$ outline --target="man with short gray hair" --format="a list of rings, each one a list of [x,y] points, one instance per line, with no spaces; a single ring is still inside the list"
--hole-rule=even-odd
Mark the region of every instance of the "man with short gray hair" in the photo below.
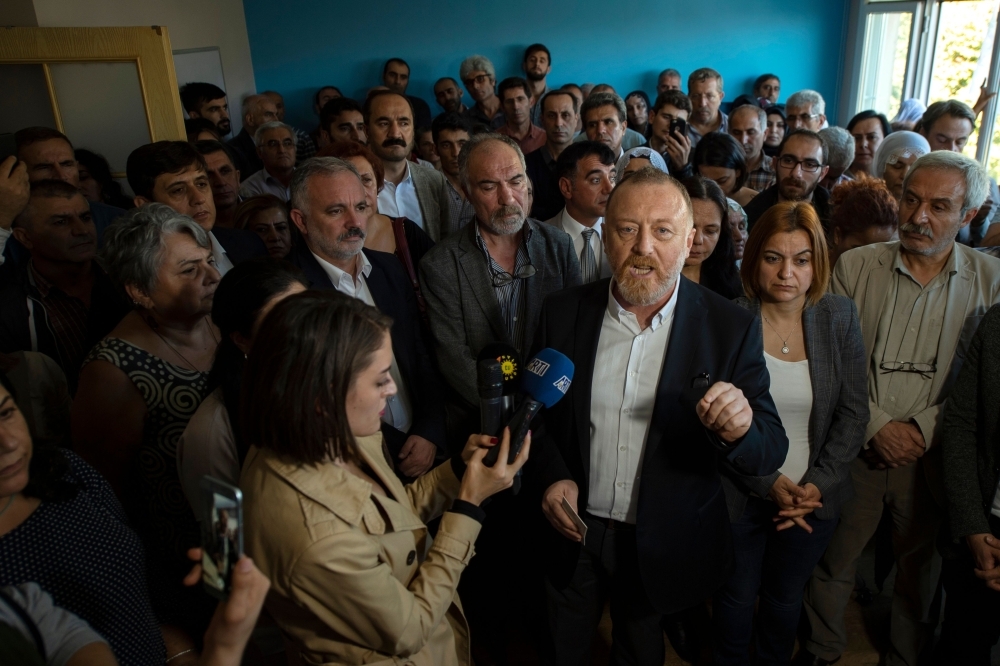
[[[498,128],[506,122],[501,101],[496,94],[495,88],[496,84],[495,69],[491,61],[483,55],[474,55],[465,59],[460,66],[460,78],[465,87],[475,104],[466,110],[466,118],[474,125],[481,124],[492,129]]]
[[[672,68],[668,68],[659,73],[657,85],[657,94],[659,95],[669,90],[681,90],[681,77],[680,72]]]
[[[825,107],[825,102],[822,96],[816,91],[806,89],[793,94],[786,100],[786,131],[790,132],[796,129],[807,129],[818,132],[826,124]]]
[[[830,191],[839,184],[853,180],[850,176],[846,175],[847,170],[854,160],[855,150],[855,142],[853,137],[845,128],[835,127],[822,128],[818,133],[826,142],[828,149],[828,171],[825,177],[820,181],[820,185]]]
[[[767,126],[767,118],[765,110],[753,104],[744,104],[733,109],[728,115],[728,132],[742,145],[746,157],[748,176],[746,186],[761,193],[775,182],[775,173],[772,158],[764,153],[763,149]]]
[[[295,131],[291,126],[279,121],[272,121],[260,126],[255,133],[254,137],[257,148],[257,154],[263,164],[263,168],[245,180],[240,187],[240,195],[243,199],[262,194],[271,194],[286,202],[291,197],[289,188],[296,162],[297,146]]]
[[[956,243],[957,233],[975,217],[989,189],[987,174],[979,163],[958,153],[939,151],[919,157],[905,178],[899,208],[899,240],[855,248],[838,257],[830,291],[853,298],[858,308],[869,365],[869,417],[865,447],[850,469],[856,496],[843,505],[838,526],[808,585],[804,601],[811,632],[796,663],[829,664],[840,658],[848,643],[843,614],[852,593],[858,559],[878,525],[885,505],[891,512],[896,571],[891,616],[890,646],[884,661],[887,666],[915,666],[930,643],[937,618],[934,602],[941,565],[935,542],[944,514],[940,440],[943,410],[971,338],[985,312],[1000,299],[1000,261]]]
[[[238,151],[240,162],[237,166],[244,180],[263,168],[263,163],[257,152],[257,148],[254,138],[257,129],[264,124],[278,120],[278,112],[274,101],[266,95],[248,95],[242,102],[242,116],[243,126],[239,134],[226,142]]]
[[[291,218],[305,242],[295,247],[287,259],[301,268],[313,289],[333,289],[373,306],[394,320],[391,331],[393,358],[390,373],[398,388],[397,394],[388,398],[383,420],[383,435],[402,479],[418,477],[430,469],[440,448],[443,456],[445,441],[444,413],[440,396],[440,380],[424,342],[419,310],[414,290],[401,262],[394,255],[364,248],[368,219],[373,211],[356,168],[346,161],[329,157],[315,157],[305,162],[295,171],[291,184]]]

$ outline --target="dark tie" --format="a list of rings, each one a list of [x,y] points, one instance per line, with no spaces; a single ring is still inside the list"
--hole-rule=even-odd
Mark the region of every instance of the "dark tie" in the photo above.
[[[595,232],[595,229],[587,229],[582,232],[582,236],[584,241],[584,247],[581,253],[580,260],[583,283],[589,283],[597,280],[599,276],[596,259],[591,243],[591,239]]]

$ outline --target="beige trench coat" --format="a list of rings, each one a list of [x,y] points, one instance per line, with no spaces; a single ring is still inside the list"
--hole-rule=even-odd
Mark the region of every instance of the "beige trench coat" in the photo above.
[[[448,461],[404,488],[383,458],[381,435],[358,439],[360,455],[389,491],[389,499],[373,493],[369,484],[330,462],[314,467],[295,466],[266,450],[250,449],[239,483],[244,494],[245,549],[272,583],[266,606],[306,665],[359,664],[470,665],[469,630],[456,591],[460,576],[475,552],[473,546],[482,525],[462,514],[444,513],[437,536],[427,551],[428,534],[425,523],[449,508],[459,489],[459,483]]]

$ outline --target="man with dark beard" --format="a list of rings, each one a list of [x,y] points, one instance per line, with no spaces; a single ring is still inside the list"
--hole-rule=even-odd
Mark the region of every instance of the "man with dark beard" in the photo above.
[[[533,44],[525,49],[522,66],[530,91],[530,95],[532,102],[530,123],[540,127],[542,118],[541,100],[548,91],[547,82],[547,77],[551,70],[551,56],[547,47],[542,44]]]
[[[981,164],[962,154],[938,150],[916,159],[905,178],[899,208],[899,240],[858,247],[839,256],[831,281],[831,292],[852,298],[857,306],[869,364],[869,417],[863,450],[850,467],[855,497],[842,505],[838,526],[807,587],[803,605],[810,631],[795,664],[819,665],[836,663],[848,645],[844,614],[854,586],[856,568],[863,549],[878,527],[885,507],[891,512],[893,554],[896,568],[886,666],[915,666],[926,658],[940,613],[936,601],[941,564],[938,547],[952,560],[945,572],[946,626],[970,608],[953,607],[954,574],[972,578],[973,571],[965,570],[962,561],[984,545],[982,533],[977,544],[965,539],[972,534],[959,523],[941,528],[948,509],[942,479],[949,453],[942,451],[943,415],[977,327],[989,308],[1000,300],[1000,262],[955,242],[960,230],[969,225],[988,196],[989,177]],[[945,653],[947,664],[988,663],[984,661],[954,660],[955,652]],[[975,470],[966,477],[975,484]]]
[[[417,224],[435,241],[440,240],[446,230],[450,228],[450,216],[449,197],[444,176],[433,168],[411,162],[407,159],[413,150],[415,137],[414,111],[408,97],[389,91],[378,91],[371,94],[366,101],[363,110],[369,147],[382,162],[385,172],[383,189],[378,193],[378,212],[391,217],[405,217]]]
[[[788,442],[769,392],[759,318],[707,289],[680,276],[695,235],[691,202],[684,188],[671,176],[647,167],[629,176],[613,190],[607,203],[602,242],[614,276],[559,293],[545,302],[533,349],[551,347],[566,354],[575,364],[575,376],[564,398],[544,413],[546,434],[536,439],[530,469],[525,468],[525,486],[541,490],[541,509],[551,525],[535,552],[546,553],[549,620],[557,664],[589,664],[591,639],[609,596],[613,625],[612,663],[660,666],[665,661],[661,619],[701,604],[727,579],[735,561],[722,470],[733,468],[749,475],[772,474],[785,458]],[[587,525],[586,539],[571,519],[567,505]]]
[[[440,379],[424,341],[419,310],[413,288],[401,262],[394,255],[363,248],[372,207],[367,200],[361,178],[354,166],[337,158],[317,157],[306,161],[295,170],[291,185],[290,216],[305,242],[297,244],[288,259],[302,270],[313,289],[334,289],[376,307],[394,321],[390,332],[393,352],[390,374],[399,391],[388,398],[383,416],[382,432],[401,478],[420,476],[431,468],[439,451],[444,452],[445,438],[444,412],[440,397]]]
[[[828,162],[829,156],[826,140],[819,134],[810,130],[795,130],[786,135],[773,162],[775,173],[776,183],[753,198],[745,208],[750,230],[759,217],[772,206],[783,201],[808,201],[813,205],[827,234],[831,234],[830,225],[829,191],[819,185],[829,170]]]
[[[502,342],[523,355],[528,351],[546,295],[582,283],[579,264],[572,240],[562,229],[526,218],[528,182],[523,155],[514,139],[498,134],[472,135],[459,154],[460,182],[475,211],[475,220],[438,243],[420,262],[420,278],[440,370],[447,384],[446,399],[449,439],[457,447],[481,427],[477,386],[477,358],[485,346]],[[506,663],[507,622],[512,618],[530,618],[527,625],[537,630],[543,623],[531,613],[545,606],[539,595],[542,582],[520,568],[533,560],[520,550],[525,545],[524,530],[531,521],[517,500],[507,493],[491,500],[488,519],[476,545],[477,555],[464,573],[460,592],[474,638],[473,654],[477,661],[484,661],[484,649],[495,663]]]

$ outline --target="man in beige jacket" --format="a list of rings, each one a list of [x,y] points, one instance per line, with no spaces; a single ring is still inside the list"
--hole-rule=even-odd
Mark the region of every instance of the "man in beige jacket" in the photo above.
[[[886,666],[915,666],[934,629],[931,609],[941,567],[934,543],[943,517],[942,465],[939,444],[943,407],[979,321],[991,305],[1000,301],[1000,261],[954,242],[960,230],[974,218],[988,191],[988,178],[981,164],[958,153],[936,152],[917,159],[906,178],[899,213],[899,241],[865,246],[843,254],[837,262],[830,290],[856,300],[869,363],[869,420],[865,446],[851,469],[856,496],[843,506],[839,525],[808,586],[804,602],[811,633],[796,664],[829,664],[839,659],[847,644],[844,612],[854,586],[858,558],[877,528],[884,504],[892,511],[894,548],[897,565]]]

